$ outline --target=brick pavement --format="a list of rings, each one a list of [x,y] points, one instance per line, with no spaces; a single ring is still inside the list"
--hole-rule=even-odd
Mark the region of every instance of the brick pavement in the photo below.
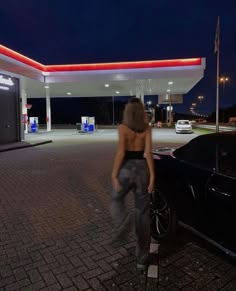
[[[104,142],[95,142],[59,141],[54,143],[36,147],[0,153],[0,166],[1,170],[0,187],[0,290],[141,290],[145,290],[148,282],[150,290],[156,290],[157,280],[147,280],[147,273],[141,273],[136,270],[136,260],[134,254],[135,240],[133,234],[117,248],[110,246],[112,229],[109,210],[110,204],[110,171],[115,148],[115,142],[104,151]],[[132,207],[132,196],[127,203]]]
[[[72,139],[59,139],[51,144],[30,148],[0,153],[0,290],[133,290],[207,290],[235,290],[235,268],[225,260],[194,243],[181,240],[176,249],[176,241],[170,245],[164,244],[160,246],[159,259],[159,280],[147,278],[147,274],[139,273],[136,269],[136,262],[134,254],[135,240],[133,234],[116,249],[110,246],[112,227],[109,211],[110,203],[110,172],[117,142],[101,139],[95,140],[76,137]],[[133,199],[131,195],[127,203],[132,210]],[[205,276],[202,280],[202,272]]]
[[[159,274],[158,291],[170,291],[174,290],[191,291],[199,290],[206,291],[214,291],[218,290],[223,291],[236,291],[236,271],[235,262],[224,256],[217,250],[187,231],[180,228],[177,236],[174,241],[167,241],[161,244],[159,252],[159,261],[158,259]]]

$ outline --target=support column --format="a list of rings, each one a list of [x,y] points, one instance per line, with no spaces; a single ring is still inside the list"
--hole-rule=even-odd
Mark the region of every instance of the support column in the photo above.
[[[144,82],[142,79],[140,82],[140,98],[143,104],[144,104]]]
[[[166,101],[169,101],[169,104],[166,109],[167,109],[166,116],[166,122],[168,127],[171,127],[172,123],[172,107],[171,96],[170,94],[166,94]]]
[[[141,99],[141,100],[143,103],[144,105],[144,80],[140,80],[136,81],[136,97]]]
[[[22,106],[22,114],[24,117],[24,133],[27,134],[28,132],[28,115],[26,106],[27,102],[27,95],[25,89],[21,88],[21,96],[22,104],[21,102]]]
[[[138,79],[136,82],[136,89],[135,87],[136,91],[136,98],[140,98],[140,82]]]
[[[172,125],[172,108],[171,99],[169,102],[169,123],[168,127],[171,127]]]
[[[115,124],[115,120],[114,115],[115,115],[114,106],[114,96],[112,96],[112,103],[113,107],[112,105],[113,111],[113,126]]]
[[[46,104],[46,119],[47,131],[51,131],[51,111],[50,96],[50,88],[47,86],[45,86]]]

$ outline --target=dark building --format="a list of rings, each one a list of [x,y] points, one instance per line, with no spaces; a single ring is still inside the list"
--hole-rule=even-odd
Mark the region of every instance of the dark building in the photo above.
[[[4,144],[9,143],[16,142],[21,140],[21,124],[20,119],[21,114],[19,88],[19,81],[18,79],[4,74],[0,74],[0,144]]]

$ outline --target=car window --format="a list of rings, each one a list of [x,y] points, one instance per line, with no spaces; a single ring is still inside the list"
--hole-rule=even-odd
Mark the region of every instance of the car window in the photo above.
[[[219,147],[219,165],[218,163],[219,169],[219,173],[226,175],[228,175],[236,178],[236,153],[232,146],[230,144],[226,145],[224,144],[220,144]]]
[[[189,125],[190,124],[189,121],[178,121],[177,124],[180,125]]]
[[[174,151],[173,155],[177,158],[181,160],[192,164],[198,167],[202,167],[207,169],[211,169],[215,168],[216,164],[216,147],[215,143],[212,143],[210,139],[206,141],[206,139],[204,138],[198,137],[189,142],[189,143]]]
[[[236,132],[224,132],[216,134],[209,134],[201,135],[193,139],[187,144],[179,148],[172,153],[176,158],[181,160],[192,164],[195,166],[203,167],[211,170],[215,167],[215,170],[221,174],[236,177]]]

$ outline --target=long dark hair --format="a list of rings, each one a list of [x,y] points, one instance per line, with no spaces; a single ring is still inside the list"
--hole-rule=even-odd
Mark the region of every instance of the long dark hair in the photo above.
[[[136,132],[143,132],[147,129],[148,125],[146,115],[143,104],[139,98],[133,97],[128,102],[125,107],[123,115],[123,119],[122,123],[126,125],[128,127]]]

